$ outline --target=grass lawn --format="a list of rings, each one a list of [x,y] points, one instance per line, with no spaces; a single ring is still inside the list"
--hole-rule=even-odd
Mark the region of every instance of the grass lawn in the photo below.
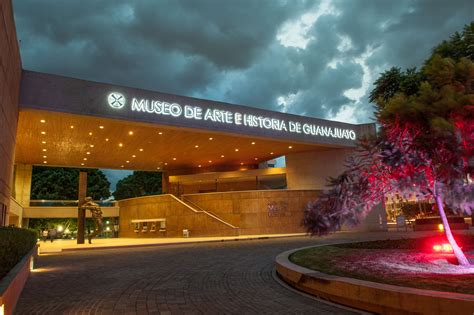
[[[439,237],[430,237],[416,239],[390,240],[335,245],[310,248],[296,252],[290,256],[290,261],[301,266],[329,274],[388,284],[432,290],[474,294],[474,267],[466,268],[452,264],[455,260],[453,254],[445,254],[433,253],[432,245],[446,241]],[[455,238],[468,256],[474,258],[474,235],[460,235]]]

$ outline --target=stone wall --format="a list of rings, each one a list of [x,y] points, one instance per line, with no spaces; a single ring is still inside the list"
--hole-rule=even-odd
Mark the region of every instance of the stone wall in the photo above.
[[[263,191],[252,191],[209,193],[183,195],[184,204],[171,195],[161,195],[135,198],[119,201],[120,213],[120,237],[182,237],[182,229],[189,229],[191,237],[208,236],[222,236],[272,234],[300,233],[305,231],[301,224],[307,202],[316,199],[319,191],[309,190],[267,190]],[[134,232],[134,225],[131,220],[139,220],[154,219],[166,219],[166,232],[158,232],[150,233]],[[239,227],[238,231],[201,211],[206,211],[229,224]],[[192,211],[190,207],[195,209],[199,212]]]
[[[304,215],[304,211],[308,202],[317,198],[319,192],[315,190],[261,190],[259,191],[248,191],[215,193],[184,195],[182,200],[195,204],[201,208],[240,228],[240,235],[273,234],[298,233],[305,232],[302,222]]]
[[[21,73],[21,64],[15,26],[13,18],[12,5],[10,0],[0,0],[0,162],[0,212],[3,206],[9,207],[12,185],[12,178],[18,114],[18,102]],[[0,222],[1,225],[3,223],[8,224],[8,222]]]
[[[183,229],[189,229],[191,237],[216,236],[234,236],[238,234],[238,231],[202,212],[197,212],[171,195],[170,194],[133,198],[119,201],[120,215],[120,224],[119,237],[182,237],[182,233]],[[144,233],[140,232],[136,233],[134,225],[131,221],[137,219],[141,220],[152,219],[166,219],[166,231],[162,232],[158,231],[158,226],[156,232],[150,232]]]

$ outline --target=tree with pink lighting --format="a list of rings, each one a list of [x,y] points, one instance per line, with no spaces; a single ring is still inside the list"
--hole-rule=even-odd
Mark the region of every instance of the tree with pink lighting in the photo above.
[[[319,235],[338,230],[343,223],[358,224],[374,206],[382,202],[386,194],[400,193],[405,197],[415,196],[419,199],[435,199],[443,223],[446,236],[460,265],[467,266],[469,262],[451,233],[445,210],[445,205],[458,214],[471,214],[474,209],[474,184],[472,180],[474,173],[474,68],[473,60],[474,35],[474,22],[465,27],[462,34],[457,33],[434,49],[434,53],[425,63],[421,70],[409,69],[403,72],[398,68],[393,68],[385,72],[375,83],[375,87],[370,96],[370,100],[376,104],[376,117],[380,127],[379,134],[375,137],[361,140],[355,155],[347,160],[346,171],[336,178],[329,179],[329,189],[315,202],[308,205],[304,223],[310,233]]]

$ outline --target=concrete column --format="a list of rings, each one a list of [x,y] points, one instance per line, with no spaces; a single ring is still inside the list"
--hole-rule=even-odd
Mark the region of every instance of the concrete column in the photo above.
[[[169,176],[167,172],[163,171],[162,174],[162,194],[168,194],[169,192]]]
[[[86,200],[84,200],[87,194],[87,172],[80,172],[79,175],[78,198],[78,222],[77,227],[78,225],[77,238],[77,244],[84,244],[85,232],[85,210],[80,208],[85,201]]]
[[[14,185],[15,196],[14,197],[17,202],[23,207],[29,207],[30,203],[31,194],[32,178],[32,165],[26,164],[16,164],[15,172]]]

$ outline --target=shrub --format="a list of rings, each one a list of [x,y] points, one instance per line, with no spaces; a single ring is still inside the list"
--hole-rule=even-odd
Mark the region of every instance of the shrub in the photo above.
[[[0,279],[4,277],[28,252],[32,250],[36,243],[37,236],[36,231],[12,227],[0,227]]]

